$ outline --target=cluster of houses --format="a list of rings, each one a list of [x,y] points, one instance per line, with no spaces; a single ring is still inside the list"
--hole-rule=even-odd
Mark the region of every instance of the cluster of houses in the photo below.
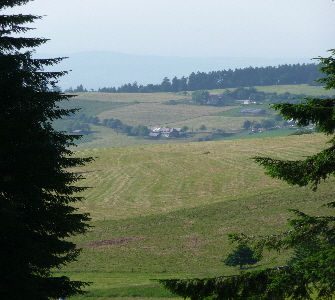
[[[241,110],[240,113],[244,114],[248,114],[257,115],[264,114],[267,112],[263,109],[247,108],[245,108]],[[257,102],[253,102],[249,99],[250,100],[242,100],[244,105],[248,105],[256,103]]]
[[[181,129],[182,128],[178,128],[160,127],[154,127],[156,128],[152,128],[150,133],[149,134],[150,137],[154,138],[158,138],[162,137],[166,138],[173,137],[179,137]]]

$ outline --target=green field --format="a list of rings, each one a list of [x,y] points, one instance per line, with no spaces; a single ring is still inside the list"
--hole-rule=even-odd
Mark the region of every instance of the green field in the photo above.
[[[182,143],[196,142],[200,139],[226,140],[246,138],[284,136],[290,134],[291,130],[273,130],[269,132],[262,131],[262,135],[246,134],[241,131],[244,121],[249,120],[259,122],[265,118],[273,118],[276,112],[268,108],[270,103],[266,102],[261,105],[248,105],[247,108],[260,108],[266,110],[266,114],[259,116],[241,114],[240,110],[247,106],[205,106],[193,105],[189,102],[192,92],[188,92],[186,96],[181,93],[109,93],[87,92],[85,93],[78,93],[76,97],[61,105],[65,108],[81,108],[77,115],[84,114],[88,116],[98,116],[100,120],[113,118],[119,119],[124,123],[131,126],[144,125],[149,128],[156,127],[171,127],[180,128],[186,125],[189,129],[187,137],[175,139],[154,139],[129,137],[118,133],[111,129],[101,126],[91,126],[92,132],[80,141],[80,148],[95,148],[112,147],[157,144]],[[282,93],[289,92],[293,94],[324,95],[332,96],[333,91],[326,91],[323,87],[302,85],[279,85],[271,86],[255,87],[261,91]],[[71,119],[65,122],[57,121],[55,126],[59,130],[66,130],[66,125]],[[226,132],[226,135],[212,137],[216,131]],[[225,90],[212,90],[213,93],[220,93]],[[206,125],[206,130],[199,130],[201,125]],[[172,101],[175,105],[167,105]]]
[[[85,174],[86,179],[82,184],[94,187],[85,193],[90,199],[88,203],[82,203],[85,207],[94,212],[93,217],[102,219],[112,209],[114,218],[143,215],[145,211],[149,213],[168,212],[181,208],[190,207],[224,200],[233,196],[237,193],[236,188],[237,183],[240,189],[239,196],[258,190],[276,189],[287,186],[279,180],[274,180],[263,174],[263,170],[249,158],[256,155],[274,156],[282,158],[302,156],[319,149],[320,140],[324,141],[328,138],[318,134],[313,135],[291,136],[279,138],[270,138],[212,142],[171,144],[165,145],[152,145],[129,147],[101,148],[75,151],[77,156],[90,156],[97,157],[95,162],[85,167]],[[124,205],[129,215],[125,216]]]
[[[91,101],[96,101],[97,99],[100,101],[114,103],[122,103],[126,102],[129,103],[133,102],[146,103],[160,103],[172,100],[180,100],[185,98],[183,94],[163,93],[110,93],[88,92],[83,93],[75,93],[77,99]],[[186,96],[186,97],[190,97],[190,94]],[[70,94],[72,93],[67,93]]]
[[[221,107],[207,106],[187,105],[183,104],[177,105],[166,105],[159,103],[140,103],[130,106],[132,107],[123,107],[104,112],[98,115],[99,119],[119,118],[119,119],[132,126],[142,124],[151,127],[156,126],[160,126],[162,127],[170,125],[176,122],[182,123],[183,122],[197,119],[204,116],[209,116],[213,114],[229,110],[236,107]]]
[[[93,156],[97,159],[91,164],[74,170],[87,178],[80,185],[93,187],[82,194],[88,198],[80,204],[79,210],[91,213],[93,226],[86,236],[78,236],[73,239],[84,250],[79,260],[56,273],[69,275],[72,279],[92,281],[88,294],[70,299],[151,299],[172,299],[174,298],[151,279],[176,277],[183,278],[229,275],[238,272],[237,268],[225,267],[221,261],[235,246],[227,244],[227,233],[242,232],[260,235],[279,232],[287,229],[285,224],[287,219],[292,216],[286,209],[296,208],[315,215],[323,214],[325,209],[320,205],[331,201],[333,181],[326,183],[315,193],[308,188],[289,187],[281,181],[270,178],[264,174],[264,170],[248,158],[257,155],[263,155],[280,158],[297,158],[308,155],[325,147],[326,136],[319,134],[309,135],[194,143],[187,143],[107,148],[77,149],[76,156]],[[281,264],[290,256],[286,252],[281,255],[273,253],[266,256],[256,267],[269,267]]]
[[[334,90],[326,90],[321,86],[310,86],[306,84],[301,84],[303,85],[283,85],[261,86],[255,86],[255,87],[258,91],[262,91],[268,93],[275,93],[275,92],[279,94],[288,92],[292,94],[304,94],[312,96],[319,96],[323,95],[330,96],[334,96]],[[221,93],[225,91],[224,89],[220,90],[213,90],[213,92]]]
[[[264,118],[272,118],[275,112],[269,109],[264,116],[240,115],[240,106],[223,107],[190,105],[181,101],[192,96],[167,93],[137,94],[82,93],[63,106],[67,108],[81,107],[80,113],[105,118],[116,118],[129,125],[163,126],[176,127],[188,126],[190,134],[186,138],[153,140],[135,138],[120,134],[107,127],[91,125],[93,133],[84,137],[83,141],[74,151],[78,157],[94,156],[96,160],[87,166],[73,169],[86,178],[79,185],[93,187],[78,196],[85,196],[86,200],[78,204],[79,211],[91,213],[92,227],[86,235],[72,238],[83,251],[77,262],[56,271],[56,275],[67,274],[73,279],[93,282],[85,296],[71,297],[71,300],[83,300],[178,299],[150,279],[165,278],[211,277],[238,273],[237,269],[224,266],[221,261],[235,247],[227,242],[227,233],[243,232],[253,234],[268,234],[286,230],[286,220],[292,216],[286,209],[295,208],[317,215],[323,214],[325,209],[321,204],[331,202],[333,181],[326,182],[315,194],[308,188],[289,187],[283,182],[269,178],[260,167],[249,158],[258,155],[292,159],[309,155],[325,147],[328,137],[318,134],[287,136],[293,129],[275,129],[253,134],[240,130],[245,120],[260,121]],[[297,86],[255,87],[268,92],[321,95],[329,93],[320,87]],[[270,253],[255,268],[276,266],[286,261],[290,254]],[[220,141],[196,142],[199,138],[204,138],[218,130],[224,131]],[[254,107],[268,109],[268,103]],[[174,99],[176,105],[165,105]],[[200,125],[205,125],[207,129],[200,131]]]

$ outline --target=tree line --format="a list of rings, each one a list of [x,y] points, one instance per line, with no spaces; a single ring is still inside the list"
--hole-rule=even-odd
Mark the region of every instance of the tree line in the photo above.
[[[210,102],[211,94],[206,90],[199,90],[192,92],[192,101],[197,104],[204,105],[208,104],[211,105],[236,105],[235,100],[246,100],[248,99],[253,102],[258,103],[269,100],[268,101],[273,104],[280,103],[289,103],[296,104],[300,103],[301,99],[307,98],[312,96],[303,93],[299,94],[292,94],[288,92],[282,93],[272,92],[274,93],[265,93],[267,92],[257,90],[255,87],[243,88],[245,87],[239,87],[233,90],[226,89],[221,95],[217,95],[218,97],[215,102]],[[327,98],[327,96],[319,95],[318,98],[323,99]],[[335,98],[335,94],[333,97]]]
[[[143,125],[131,126],[124,123],[121,120],[112,118],[108,119],[103,119],[101,123],[99,117],[95,116],[86,116],[85,114],[81,114],[81,115],[72,121],[68,123],[67,128],[67,132],[73,133],[77,130],[79,130],[83,133],[88,133],[91,129],[89,123],[97,126],[103,126],[114,129],[116,132],[128,135],[129,136],[139,136],[141,137],[148,136],[151,130],[147,126]]]
[[[232,70],[232,69],[218,71],[204,72],[193,72],[187,77],[184,76],[180,78],[173,77],[171,81],[168,77],[164,78],[161,83],[155,84],[139,85],[136,81],[133,83],[124,84],[118,87],[103,87],[98,89],[98,92],[113,93],[143,93],[166,92],[177,92],[203,90],[220,89],[243,87],[275,85],[296,84],[305,84],[314,85],[321,84],[314,81],[322,77],[322,73],[319,72],[320,65],[315,63],[303,64],[297,64],[286,64],[277,66],[257,67],[250,67]],[[81,84],[75,89],[69,88],[64,92],[88,92]]]

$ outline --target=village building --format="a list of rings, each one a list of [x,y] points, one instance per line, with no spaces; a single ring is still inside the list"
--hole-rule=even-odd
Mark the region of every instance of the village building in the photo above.
[[[246,109],[242,109],[240,112],[240,113],[245,114],[251,114],[255,115],[264,114],[267,112],[263,109],[259,109],[247,108]]]
[[[154,127],[156,128],[152,128],[150,134],[149,132],[149,136],[155,138],[164,137],[168,138],[169,137],[179,137],[181,129],[182,128],[178,128],[160,127]]]

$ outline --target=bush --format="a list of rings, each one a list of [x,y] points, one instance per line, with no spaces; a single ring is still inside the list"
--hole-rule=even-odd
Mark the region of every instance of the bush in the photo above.
[[[299,129],[289,134],[290,135],[297,135],[310,134],[314,133],[314,131],[310,129]]]

